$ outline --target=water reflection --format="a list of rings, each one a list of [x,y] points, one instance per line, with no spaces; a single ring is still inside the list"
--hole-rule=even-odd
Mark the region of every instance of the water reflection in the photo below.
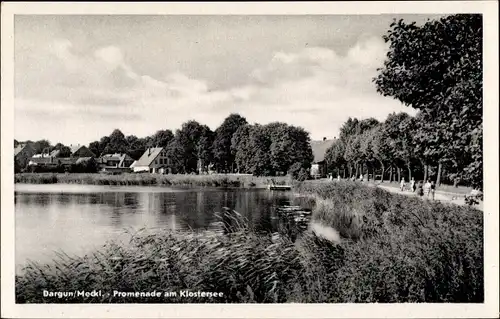
[[[311,205],[306,201],[302,201],[285,192],[270,192],[266,190],[216,189],[172,189],[151,187],[150,191],[142,187],[139,192],[135,187],[121,188],[111,192],[108,186],[94,187],[89,190],[85,185],[72,186],[70,193],[59,189],[51,189],[49,185],[31,186],[28,190],[16,186],[15,201],[16,227],[16,263],[21,266],[27,259],[47,261],[52,258],[54,250],[63,250],[71,255],[85,253],[103,244],[110,239],[120,240],[126,237],[124,229],[137,230],[143,227],[152,228],[160,231],[168,229],[177,231],[190,230],[201,231],[213,228],[217,219],[214,213],[222,211],[223,207],[234,209],[248,219],[250,228],[256,231],[273,231],[277,230],[276,207],[283,205]],[[44,186],[47,186],[49,191],[45,191]]]

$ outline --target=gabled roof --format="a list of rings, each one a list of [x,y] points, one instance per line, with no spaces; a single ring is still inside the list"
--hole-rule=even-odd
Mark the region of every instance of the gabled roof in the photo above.
[[[50,153],[51,158],[52,157],[58,157],[58,156],[60,152],[61,151],[56,149],[54,150]]]
[[[21,152],[24,148],[26,146],[22,146],[18,145],[18,146],[14,148],[14,156],[15,156]]]
[[[334,140],[323,140],[319,141],[311,141],[310,143],[312,150],[314,158],[313,163],[319,163],[325,160],[325,157],[327,149],[333,144]]]
[[[109,161],[117,161],[119,162],[119,166],[122,166],[124,161],[126,160],[130,161],[134,161],[133,160],[129,155],[125,153],[123,154],[116,153],[114,154],[108,154],[102,155],[99,159],[99,163],[101,163],[105,164]]]
[[[28,147],[32,148],[30,144],[23,143],[19,143],[21,144],[18,144],[18,146],[14,148],[14,156],[18,155],[21,151],[27,147]],[[32,150],[34,151],[33,148]]]
[[[145,153],[144,153],[141,157],[134,165],[135,167],[144,166],[149,166],[161,152],[164,149],[161,147],[155,147],[157,148],[152,148],[146,149]]]
[[[83,147],[84,147],[84,145],[80,145],[78,144],[76,145],[72,145],[70,146],[71,154],[73,154],[79,150]]]

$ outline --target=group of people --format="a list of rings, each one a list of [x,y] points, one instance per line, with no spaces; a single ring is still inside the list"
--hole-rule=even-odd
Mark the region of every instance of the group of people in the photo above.
[[[419,180],[417,184],[412,176],[411,182],[410,180],[410,190],[413,192],[417,192],[417,195],[431,197],[434,201],[436,187],[435,183],[428,180],[424,183],[425,182]],[[401,180],[400,185],[400,189],[401,191],[405,191],[407,190],[406,185],[407,187],[404,177]]]
[[[409,184],[410,188],[409,190],[413,192],[422,197],[424,196],[431,197],[434,201],[435,195],[436,186],[434,181],[427,180],[425,181],[420,181],[416,182],[413,176]],[[403,176],[400,183],[400,191],[407,191],[407,184]],[[362,182],[365,180],[363,174],[361,174],[358,180]],[[352,181],[356,181],[356,176],[354,175],[349,179]],[[329,174],[329,179],[332,180],[334,179],[333,174]],[[336,178],[339,182],[341,178],[339,174]]]

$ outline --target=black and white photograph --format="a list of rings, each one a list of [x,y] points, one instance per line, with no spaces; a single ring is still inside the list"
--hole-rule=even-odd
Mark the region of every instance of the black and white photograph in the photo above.
[[[71,307],[51,313],[60,318],[85,314],[69,311],[79,304],[105,304],[109,312],[123,304],[200,307],[198,317],[250,316],[245,309],[228,306],[265,304],[279,307],[281,314],[260,312],[259,317],[312,317],[314,308],[293,311],[295,305],[379,306],[380,313],[364,308],[366,317],[388,316],[381,304],[422,308],[410,316],[438,316],[433,307],[450,306],[456,317],[498,317],[498,86],[498,54],[498,17],[484,13],[498,10],[497,2],[435,2],[412,11],[396,1],[392,10],[380,11],[391,3],[365,4],[374,12],[342,10],[342,3],[315,3],[311,12],[290,9],[299,3],[277,4],[279,9],[265,12],[268,2],[234,9],[222,3],[186,3],[177,7],[164,3],[164,11],[127,11],[134,3],[110,13],[97,3],[78,6],[50,4],[27,5],[2,4],[2,25],[11,28],[9,37],[2,36],[2,291],[17,310],[32,304]],[[316,317],[350,316],[332,308]],[[2,317],[20,317],[2,306]],[[108,315],[94,308],[96,318]],[[158,316],[175,316],[168,311]],[[216,12],[215,5],[226,9]]]

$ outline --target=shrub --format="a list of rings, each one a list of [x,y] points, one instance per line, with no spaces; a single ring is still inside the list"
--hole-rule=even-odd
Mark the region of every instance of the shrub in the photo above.
[[[301,168],[298,174],[296,179],[299,181],[304,181],[310,178],[310,176],[309,171],[304,168]]]
[[[483,302],[483,220],[481,211],[465,206],[424,201],[402,195],[392,194],[381,189],[362,185],[356,182],[343,182],[320,184],[306,182],[295,186],[300,191],[318,197],[317,206],[313,215],[314,220],[337,230],[346,241],[352,243],[344,245],[346,259],[344,268],[337,273],[340,288],[345,294],[343,299],[358,302]]]

